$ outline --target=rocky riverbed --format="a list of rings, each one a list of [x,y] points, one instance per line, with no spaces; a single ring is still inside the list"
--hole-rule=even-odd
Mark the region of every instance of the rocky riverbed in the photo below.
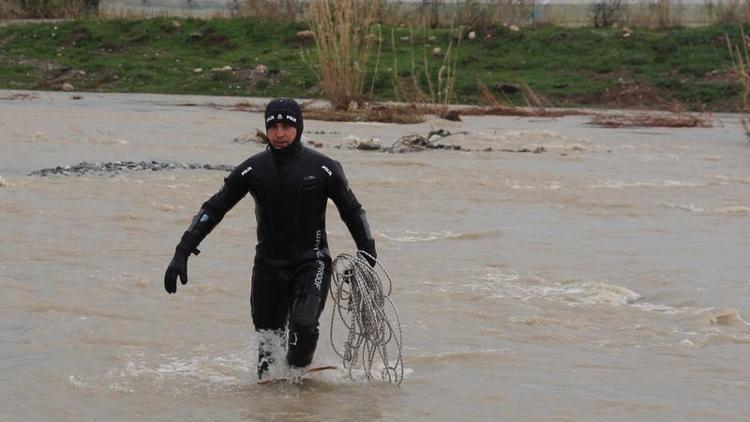
[[[103,175],[116,175],[124,172],[147,171],[159,171],[181,169],[194,169],[232,171],[236,166],[221,164],[216,165],[210,164],[188,163],[181,163],[158,161],[152,161],[148,162],[144,161],[137,162],[131,161],[120,161],[101,163],[90,163],[85,161],[72,166],[67,165],[41,169],[30,172],[29,175],[42,177],[55,175],[72,176],[81,176],[86,174]]]

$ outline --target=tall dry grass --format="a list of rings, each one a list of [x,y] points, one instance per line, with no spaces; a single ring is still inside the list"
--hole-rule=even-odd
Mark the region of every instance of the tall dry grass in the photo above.
[[[519,26],[530,23],[545,23],[543,22],[535,22],[535,8],[541,7],[546,9],[549,5],[540,1],[530,0],[491,0],[488,7],[490,8],[492,20],[492,23],[500,23],[508,25],[514,24]],[[462,22],[460,24],[465,26]]]
[[[453,25],[480,30],[493,28],[497,24],[509,24],[523,25],[532,22],[533,0],[432,0],[425,0],[418,2],[388,1],[379,1],[376,21],[386,26],[420,27],[425,24],[429,28],[448,28]],[[246,0],[250,2],[262,2],[268,0]]]
[[[593,4],[591,7],[591,20],[595,28],[606,28],[622,22],[627,10],[627,7],[622,0],[604,0]]]
[[[458,55],[463,37],[463,28],[451,29],[452,36],[445,50],[440,53],[442,59],[439,66],[431,66],[428,57],[434,53],[427,41],[427,25],[423,25],[422,34],[423,43],[420,61],[416,57],[416,51],[418,47],[414,44],[415,36],[413,28],[410,28],[410,68],[407,76],[403,77],[395,54],[393,64],[389,72],[397,101],[404,101],[412,105],[417,109],[423,110],[441,117],[446,117],[449,113],[450,106],[455,98],[455,89],[458,59]],[[392,49],[396,52],[396,39],[395,32],[391,32],[391,39]]]
[[[502,96],[499,98],[477,77],[477,86],[484,103],[488,106],[484,107],[468,107],[461,110],[461,115],[472,115],[476,116],[491,115],[514,116],[539,117],[559,117],[571,115],[577,115],[590,114],[587,112],[571,109],[567,110],[551,110],[545,109],[545,104],[548,104],[547,100],[542,97],[522,81],[517,81],[522,89],[524,99],[527,105],[526,107],[520,107],[513,105],[513,101],[505,94],[501,92],[497,93]]]
[[[362,104],[364,100],[364,91],[366,83],[368,65],[372,56],[374,44],[380,40],[379,27],[376,23],[379,1],[352,0],[311,0],[309,4],[310,26],[315,35],[315,41],[317,48],[317,58],[313,67],[317,72],[321,88],[333,107],[340,109],[348,109]]]
[[[72,18],[76,18],[81,16],[87,12],[87,8],[91,2],[84,0],[0,0],[0,19],[6,19],[23,18],[28,19],[45,18],[49,19]]]
[[[118,9],[103,8],[97,12],[97,18],[103,20],[141,20],[159,17],[169,17],[165,12],[151,12],[144,10]]]
[[[719,0],[715,3],[710,1],[706,4],[706,12],[708,16],[708,22],[714,24],[746,24],[750,23],[750,0]]]
[[[265,20],[282,21],[302,21],[308,18],[306,2],[301,0],[244,0],[238,4],[235,14],[242,16],[249,16],[261,18]]]
[[[477,30],[488,30],[499,24],[506,24],[525,25],[533,22],[533,0],[460,0],[447,2],[440,0],[425,1],[416,9],[415,13],[411,13],[412,19],[405,24],[417,26],[426,22],[430,28],[460,26]]]
[[[523,25],[541,23],[536,21],[535,8],[542,8],[541,2],[532,0],[459,0],[453,4],[454,9],[447,14],[444,26],[456,25],[477,30],[488,30],[499,24],[512,25]]]
[[[452,36],[444,55],[442,63],[438,69],[433,82],[425,61],[425,69],[431,96],[435,105],[435,111],[438,116],[445,117],[448,113],[450,105],[455,98],[455,87],[457,71],[458,55],[463,35],[463,29],[459,27],[456,42]],[[454,32],[452,28],[451,32]]]
[[[658,0],[654,1],[648,0],[642,0],[637,4],[629,6],[625,24],[629,26],[655,29],[672,28],[681,25],[680,14],[681,2],[678,0]]]
[[[8,0],[0,0],[0,19],[12,19],[17,18],[21,16],[21,9],[16,1]]]
[[[432,27],[437,27],[440,22],[439,16],[434,16],[428,6],[424,4],[412,4],[396,3],[384,1],[381,5],[378,15],[378,21],[385,26],[394,27],[416,27],[425,22]]]
[[[385,26],[398,27],[416,27],[422,25],[425,21],[431,27],[436,27],[440,25],[441,20],[439,12],[443,10],[444,5],[442,0],[431,0],[419,2],[406,3],[399,1],[380,1],[379,8],[377,14],[377,21]]]
[[[742,87],[742,105],[744,114],[741,120],[744,129],[747,136],[750,137],[750,123],[746,114],[750,113],[750,54],[748,50],[748,43],[750,39],[745,35],[744,30],[740,26],[740,41],[736,43],[732,41],[730,37],[725,34],[726,43],[732,60],[733,73]]]

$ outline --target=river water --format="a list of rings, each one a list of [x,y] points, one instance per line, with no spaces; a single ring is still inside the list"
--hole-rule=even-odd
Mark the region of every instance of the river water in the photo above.
[[[232,141],[262,128],[262,114],[206,107],[237,102],[230,98],[84,94],[77,101],[68,93],[0,93],[0,347],[0,420],[459,420],[749,420],[750,398],[750,148],[735,115],[715,115],[713,128],[665,129],[606,129],[589,125],[586,115],[561,118],[465,117],[463,122],[430,121],[415,125],[307,121],[305,139],[322,143],[320,150],[343,163],[352,187],[367,210],[382,261],[394,278],[393,298],[403,325],[405,379],[399,387],[380,381],[349,380],[343,370],[323,372],[303,384],[255,385],[256,344],[249,313],[250,264],[256,237],[252,198],[242,201],[204,242],[201,255],[190,259],[190,283],[171,296],[163,291],[163,273],[179,237],[202,202],[222,185],[223,171],[181,169],[78,176],[28,176],[29,171],[81,162],[160,161],[236,165],[263,146]],[[435,150],[402,155],[340,148],[352,135],[391,143],[404,134],[423,134],[440,127],[455,134],[442,141],[485,152]],[[354,245],[332,204],[327,218],[332,254],[351,252]],[[314,365],[341,365],[328,340],[329,307],[322,318],[323,332]],[[500,152],[541,147],[542,153]]]

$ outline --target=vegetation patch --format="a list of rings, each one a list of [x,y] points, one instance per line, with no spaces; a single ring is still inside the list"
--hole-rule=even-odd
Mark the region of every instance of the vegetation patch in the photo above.
[[[496,25],[474,31],[473,37],[466,36],[472,28],[417,28],[380,26],[377,42],[363,71],[366,75],[365,102],[400,100],[410,102],[404,92],[425,93],[437,92],[436,76],[445,75],[446,55],[451,44],[451,66],[455,65],[452,103],[486,106],[500,113],[517,106],[538,108],[523,89],[507,93],[507,86],[527,86],[542,99],[543,107],[604,107],[646,109],[680,109],[698,111],[738,111],[743,109],[743,86],[738,83],[724,35],[742,40],[737,25],[662,30],[602,28],[565,28],[544,26],[516,28]],[[249,17],[207,20],[159,17],[150,19],[81,19],[73,21],[0,26],[0,89],[73,89],[77,91],[158,93],[272,97],[324,98],[323,90],[314,68],[303,57],[317,59],[316,44],[297,35],[309,29],[308,23],[264,20]],[[477,81],[502,98],[504,109],[492,106]],[[361,115],[365,109],[360,103],[361,110],[340,112]],[[459,46],[456,30],[462,38]],[[383,115],[382,110],[368,112]]]

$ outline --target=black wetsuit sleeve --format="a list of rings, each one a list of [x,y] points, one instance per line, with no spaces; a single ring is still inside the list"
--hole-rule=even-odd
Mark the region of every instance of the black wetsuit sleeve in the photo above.
[[[330,186],[329,196],[337,207],[341,218],[345,223],[359,250],[363,250],[375,258],[377,257],[375,245],[366,216],[366,213],[350,188],[342,167],[338,162],[335,162],[331,185]]]
[[[234,207],[249,191],[238,174],[232,173],[225,180],[224,184],[219,191],[202,204],[200,211],[195,215],[189,227],[183,235],[178,247],[187,253],[199,253],[197,247],[202,241],[224,217],[226,213]]]

